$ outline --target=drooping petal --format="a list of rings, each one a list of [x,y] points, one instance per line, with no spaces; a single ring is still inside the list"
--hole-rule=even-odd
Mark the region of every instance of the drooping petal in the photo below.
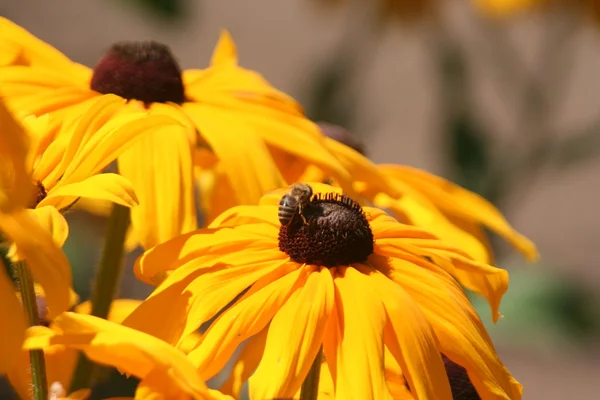
[[[239,345],[248,338],[257,334],[264,329],[292,293],[304,284],[309,273],[306,269],[300,268],[296,263],[287,263],[258,280],[247,293],[213,323],[205,334],[202,342],[199,347],[189,353],[189,358],[201,372],[201,377],[206,380],[217,374],[225,365]]]
[[[48,307],[48,315],[50,319],[69,308],[71,280],[71,270],[67,258],[54,241],[50,233],[34,217],[25,210],[7,215],[0,215],[0,230],[13,242],[16,247],[18,258],[26,261],[34,276],[44,289]]]
[[[54,241],[58,247],[62,247],[68,236],[69,232],[69,226],[63,215],[54,207],[50,206],[42,206],[28,211],[31,215],[35,217],[38,221],[51,235]]]
[[[183,107],[194,121],[201,135],[210,145],[216,155],[231,186],[239,204],[256,204],[264,192],[286,185],[266,146],[252,125],[244,124],[242,119],[235,117],[234,113],[204,104],[187,103]]]
[[[439,342],[440,351],[456,363],[466,369],[470,378],[482,399],[520,399],[519,385],[506,370],[496,354],[490,339],[476,313],[465,294],[452,277],[440,268],[431,264],[422,264],[423,268],[417,267],[414,263],[395,258],[371,256],[370,261],[376,268],[403,288],[419,306],[429,322]]]
[[[435,337],[429,323],[417,305],[405,291],[378,271],[374,271],[369,276],[378,289],[378,293],[382,300],[387,314],[388,322],[384,329],[384,342],[399,363],[410,385],[412,393],[418,398],[429,399],[452,400],[452,395],[446,372],[437,345]],[[364,265],[358,269],[366,275],[369,271]]]
[[[264,329],[254,336],[246,343],[232,369],[230,376],[221,387],[220,391],[225,394],[231,395],[235,398],[239,398],[243,385],[255,370],[263,356],[269,326],[267,325]]]
[[[55,182],[64,177],[65,171],[78,153],[102,127],[117,111],[124,106],[126,100],[114,95],[99,96],[86,112],[79,117],[68,120],[66,126],[72,127],[73,132],[69,132],[68,137],[60,137],[64,140],[59,143],[65,148],[61,153],[62,157],[58,165],[54,166],[50,172],[44,176],[38,176],[38,179],[44,180],[47,187],[51,188]],[[40,163],[42,165],[48,164],[43,154]]]
[[[195,369],[183,352],[154,337],[106,320],[91,316],[67,312],[58,317],[54,322],[56,331],[41,327],[30,328],[23,349],[42,349],[56,345],[60,345],[83,351],[87,357],[98,363],[115,367],[121,372],[138,377],[143,380],[148,377],[152,377],[150,384],[160,393],[170,396],[181,396],[185,393],[189,396],[209,399],[213,398],[205,384],[199,377]]]
[[[531,241],[514,230],[498,210],[498,209],[482,197],[444,179],[412,167],[396,165],[380,165],[381,170],[388,175],[405,182],[424,194],[446,213],[483,224],[503,237],[524,254],[529,260],[535,260],[538,256],[537,249]]]
[[[64,185],[73,182],[77,182],[99,172],[133,146],[138,140],[157,131],[167,130],[178,125],[174,119],[165,115],[146,115],[142,113],[122,109],[121,114],[112,118],[87,141],[85,146],[80,147],[65,171],[59,183]]]
[[[392,399],[386,383],[384,371],[384,351],[383,334],[387,319],[385,310],[379,294],[370,277],[361,273],[352,267],[338,267],[338,272],[334,280],[336,291],[335,299],[340,337],[337,343],[335,382],[336,398],[342,399],[353,398],[369,400]]]
[[[488,302],[491,308],[493,321],[496,322],[500,316],[499,307],[502,299],[508,288],[508,271],[469,259],[457,249],[454,249],[443,242],[435,240],[407,239],[377,239],[375,245],[375,253],[409,260],[418,265],[428,262],[422,258],[426,256],[431,258],[467,288],[483,296]]]
[[[49,192],[48,195],[38,206],[52,205],[58,209],[65,208],[74,202],[78,197],[82,197],[108,201],[128,207],[132,207],[138,205],[138,200],[131,184],[127,179],[122,176],[117,174],[109,173],[94,175],[81,182],[68,184]]]
[[[29,137],[21,125],[15,120],[6,106],[0,100],[0,212],[6,213],[27,206],[34,196],[34,187],[31,181],[31,173],[26,168],[26,163],[29,146]]]
[[[469,232],[454,224],[440,211],[426,199],[416,199],[410,196],[403,196],[396,200],[384,194],[380,194],[374,199],[377,206],[390,209],[402,222],[417,226],[435,234],[441,239],[453,244],[467,252],[475,259],[487,263],[491,262],[491,252],[486,245],[487,241],[484,238],[475,236]]]
[[[172,272],[154,292],[122,323],[125,325],[149,333],[172,344],[176,344],[184,337],[197,329],[202,324],[213,317],[241,292],[262,277],[278,267],[283,258],[273,259],[273,252],[265,251],[251,252],[233,253],[219,257],[196,258]]]
[[[13,369],[21,354],[21,345],[23,341],[26,327],[25,315],[21,305],[14,293],[15,292],[13,284],[4,272],[6,270],[1,259],[0,262],[0,301],[3,305],[0,308],[0,321],[4,321],[0,330],[0,360],[0,375],[6,374]]]
[[[182,127],[174,126],[147,134],[127,151],[119,157],[119,172],[131,181],[140,200],[139,206],[132,209],[132,223],[141,245],[147,249],[197,228],[196,211],[194,196],[194,182],[189,141]]]
[[[293,293],[285,304],[274,317],[269,328],[265,349],[261,362],[249,380],[250,395],[251,399],[259,399],[285,397],[292,397],[300,388],[321,346],[323,334],[333,306],[334,298],[333,280],[329,269],[324,267],[303,266],[312,270],[303,287]]]

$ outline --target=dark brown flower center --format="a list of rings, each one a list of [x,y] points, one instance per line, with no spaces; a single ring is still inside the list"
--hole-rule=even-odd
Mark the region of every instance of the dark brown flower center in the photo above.
[[[374,245],[374,238],[369,224],[361,207],[357,202],[346,196],[332,193],[318,194],[301,210],[306,222],[301,218],[294,218],[290,224],[280,227],[279,236],[279,249],[289,255],[292,260],[296,262],[331,267],[364,262],[373,251]]]
[[[36,191],[35,199],[33,204],[31,204],[30,208],[36,208],[36,207],[40,202],[46,198],[47,194],[46,188],[44,186],[41,181],[36,181],[34,184],[37,190]]]
[[[165,45],[152,41],[145,42],[122,42],[114,44],[108,52],[95,66],[91,84],[92,89],[103,94],[115,94],[129,100],[133,99],[141,101],[148,105],[155,102],[159,103],[172,102],[180,104],[185,101],[184,89],[180,68],[169,48]]]
[[[480,397],[474,387],[468,376],[466,369],[450,360],[449,358],[442,354],[442,357],[451,388],[452,396],[453,400],[480,400]],[[407,383],[406,388],[410,391]]]

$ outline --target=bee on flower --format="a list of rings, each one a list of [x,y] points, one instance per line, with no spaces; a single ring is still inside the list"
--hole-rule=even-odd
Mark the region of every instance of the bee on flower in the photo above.
[[[221,371],[239,348],[243,347],[235,363],[230,381],[220,389],[236,397],[242,383],[248,381],[251,399],[297,397],[308,372],[323,348],[325,376],[331,376],[334,398],[395,398],[399,390],[419,398],[452,399],[446,366],[441,354],[464,369],[481,398],[520,399],[522,388],[502,364],[481,322],[460,285],[482,294],[490,304],[494,321],[499,317],[499,302],[508,285],[508,272],[475,260],[467,253],[423,229],[402,224],[379,209],[362,206],[336,188],[318,183],[308,183],[314,195],[302,210],[306,222],[296,217],[287,225],[281,225],[278,217],[279,203],[289,188],[263,196],[259,205],[234,207],[219,216],[206,228],[183,235],[147,251],[135,263],[136,276],[151,283],[156,275],[168,273],[157,289],[124,320],[124,325],[150,334],[177,346],[203,324],[218,315],[188,357],[203,379],[209,379]]]

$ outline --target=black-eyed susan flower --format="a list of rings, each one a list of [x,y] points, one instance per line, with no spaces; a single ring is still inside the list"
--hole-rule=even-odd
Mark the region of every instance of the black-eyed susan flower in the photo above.
[[[171,240],[146,252],[136,263],[136,275],[150,283],[156,274],[170,273],[151,295],[124,321],[125,325],[148,332],[171,343],[177,344],[220,311],[242,292],[240,297],[211,324],[200,343],[188,355],[204,380],[214,376],[222,369],[241,343],[248,340],[245,364],[257,363],[247,373],[252,399],[295,397],[322,345],[337,399],[360,398],[391,399],[391,387],[405,379],[414,398],[451,399],[451,391],[441,353],[465,369],[482,399],[520,399],[522,389],[502,365],[484,328],[459,283],[485,296],[491,304],[494,321],[499,317],[498,305],[508,283],[508,272],[474,260],[465,252],[419,228],[402,224],[379,209],[362,206],[331,186],[316,183],[311,185],[315,196],[303,208],[304,220],[297,214],[288,225],[279,225],[278,204],[285,191],[264,196],[259,206],[237,206],[222,214],[208,227]],[[402,374],[385,374],[386,350],[401,368]]]
[[[178,128],[148,136],[129,149],[118,160],[119,172],[131,181],[140,200],[140,206],[132,211],[132,224],[139,243],[148,248],[197,227],[193,166],[208,175],[200,178],[208,187],[202,202],[209,220],[228,207],[229,201],[235,204],[256,204],[263,192],[294,183],[298,168],[314,163],[345,184],[351,176],[323,146],[323,138],[315,124],[305,118],[297,102],[268,84],[260,75],[238,66],[236,47],[227,32],[223,32],[207,69],[182,71],[167,46],[154,42],[132,43],[116,43],[92,70],[75,63],[53,48],[6,19],[0,19],[0,46],[7,52],[0,61],[0,83],[3,98],[17,109],[35,114],[50,113],[53,126],[58,127],[67,115],[84,111],[96,97],[111,93],[128,100],[125,108],[147,108],[152,113],[164,113],[176,118],[191,129],[184,133]]]
[[[538,257],[537,249],[533,243],[514,229],[495,206],[482,197],[447,180],[417,168],[394,164],[374,164],[364,156],[365,147],[341,126],[319,123],[321,130],[327,137],[327,148],[355,175],[354,190],[379,208],[385,209],[402,222],[423,228],[433,233],[441,239],[453,244],[477,260],[486,263],[493,263],[493,254],[483,227],[501,236],[522,253],[528,260],[533,261]],[[318,181],[336,183],[322,171],[315,167],[306,170],[301,180]],[[357,165],[362,165],[358,171],[352,168]],[[367,176],[364,171],[370,171]]]
[[[40,326],[29,328],[23,347],[25,350],[42,349],[47,352],[64,349],[82,351],[89,359],[100,364],[114,367],[124,374],[135,376],[141,380],[135,395],[135,399],[175,399],[214,400],[231,398],[207,387],[195,367],[182,351],[154,337],[106,320],[88,315],[66,312],[57,317],[50,328]]]
[[[124,178],[115,174],[97,174],[123,149],[115,141],[124,144],[132,141],[141,128],[148,125],[159,126],[176,121],[164,116],[143,118],[143,115],[122,115],[104,124],[110,102],[122,100],[115,96],[102,99],[79,118],[73,118],[63,129],[71,131],[70,135],[54,140],[48,139],[48,132],[45,126],[46,118],[24,118],[23,123],[30,129],[26,129],[13,116],[6,106],[0,101],[0,228],[2,244],[10,247],[7,255],[12,262],[26,261],[36,280],[44,290],[49,319],[68,308],[71,294],[71,272],[67,259],[60,249],[68,235],[68,225],[61,212],[80,197],[103,199],[127,206],[135,205],[137,201],[130,183]],[[2,310],[4,321],[12,321],[10,328],[1,330],[2,345],[7,344],[6,357],[1,357],[2,371],[6,362],[19,352],[18,342],[22,336],[22,312],[12,286],[4,273],[0,273],[1,294],[7,294]]]

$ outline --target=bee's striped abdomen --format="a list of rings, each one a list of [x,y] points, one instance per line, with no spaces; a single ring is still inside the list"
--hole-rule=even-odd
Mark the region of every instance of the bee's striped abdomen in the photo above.
[[[290,195],[284,195],[281,199],[279,203],[278,213],[278,217],[280,222],[282,226],[288,225],[292,220],[296,211],[298,204],[296,198]]]

